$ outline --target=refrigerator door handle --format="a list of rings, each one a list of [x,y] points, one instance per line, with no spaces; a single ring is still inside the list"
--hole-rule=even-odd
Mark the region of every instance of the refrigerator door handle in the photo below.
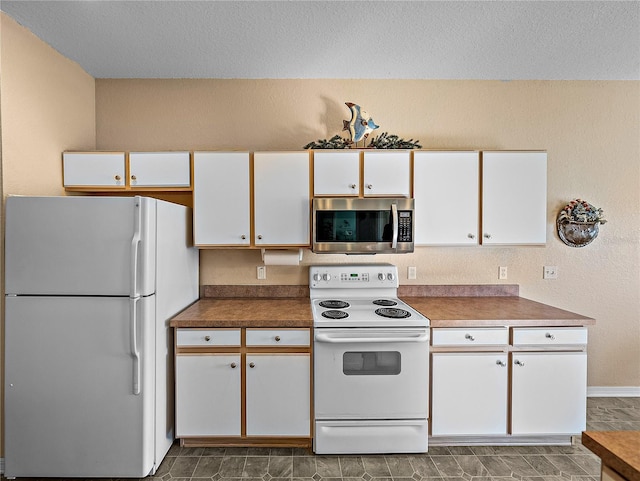
[[[133,360],[133,394],[138,396],[141,392],[140,382],[141,372],[140,352],[138,348],[137,323],[138,325],[137,312],[137,305],[140,298],[130,299],[130,316],[131,324],[130,322],[131,330],[130,335],[131,349],[131,353]]]
[[[142,215],[139,198],[136,197],[134,217],[134,231],[131,243],[131,261],[130,272],[131,276],[130,297],[134,298],[138,296],[138,261],[141,239],[141,227],[142,221],[141,217]]]

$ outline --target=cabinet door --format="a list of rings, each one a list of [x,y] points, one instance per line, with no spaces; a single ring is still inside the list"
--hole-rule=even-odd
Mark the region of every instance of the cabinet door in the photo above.
[[[248,436],[254,435],[265,436],[310,436],[310,354],[294,354],[270,355],[247,354],[246,379],[246,431]]]
[[[131,187],[190,187],[191,182],[190,169],[190,156],[189,152],[131,152],[129,155],[130,179],[129,179]]]
[[[360,151],[348,151],[328,152],[314,151],[314,196],[333,195],[358,196],[360,188]]]
[[[505,435],[507,431],[507,407],[508,387],[507,353],[434,353],[432,360],[432,408],[431,423],[433,436],[443,435]]]
[[[416,245],[478,245],[479,201],[479,152],[414,152],[414,192],[416,221],[415,225]]]
[[[205,354],[191,355],[181,354],[176,357],[176,437],[201,436],[239,436],[241,432],[241,371],[239,354],[220,355],[216,354]]]
[[[254,205],[255,245],[285,245],[310,246],[310,185],[309,152],[254,152]]]
[[[85,153],[77,152],[63,152],[63,183],[65,187],[84,187],[88,186],[120,188],[125,188],[125,156],[124,152],[89,152]]]
[[[487,245],[500,244],[544,244],[546,240],[546,215],[547,211],[546,192],[546,176],[547,156],[546,152],[482,152],[482,226],[483,234],[482,243]]]
[[[410,156],[410,151],[398,151],[372,152],[364,152],[364,196],[381,196],[410,197],[411,184],[410,179],[411,175]]]
[[[194,241],[196,245],[250,245],[250,158],[248,152],[194,152]]]
[[[549,434],[576,434],[585,430],[586,418],[586,390],[587,356],[584,352],[513,352],[512,372],[512,435]]]

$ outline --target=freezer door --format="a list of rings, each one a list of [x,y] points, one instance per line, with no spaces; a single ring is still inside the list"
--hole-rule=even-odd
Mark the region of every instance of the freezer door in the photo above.
[[[47,295],[87,295],[128,296],[147,295],[155,292],[155,199],[140,197],[26,197],[16,196],[7,198],[6,208],[5,275],[5,292],[12,294]]]
[[[5,399],[5,477],[144,477],[154,470],[154,454],[154,331],[152,327],[154,312],[154,296],[137,300],[127,298],[21,297],[8,296],[6,300]],[[130,315],[136,310],[136,322]]]

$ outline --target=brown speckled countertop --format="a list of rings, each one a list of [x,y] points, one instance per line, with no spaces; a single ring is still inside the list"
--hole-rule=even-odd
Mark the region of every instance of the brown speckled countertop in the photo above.
[[[595,324],[595,319],[519,297],[517,285],[469,285],[465,286],[400,286],[399,297],[431,320],[431,327],[508,326],[578,326]],[[203,286],[201,299],[173,318],[169,324],[173,327],[313,327],[313,321],[308,286]]]
[[[169,325],[173,327],[278,327],[298,327],[308,328],[313,326],[310,299],[302,297],[298,298],[277,298],[273,299],[257,298],[205,298],[198,301],[173,318]]]
[[[595,324],[595,319],[516,296],[508,297],[402,297],[402,300],[430,319],[432,327],[504,326],[531,326],[542,325],[550,327],[559,326],[578,326]]]
[[[601,458],[602,464],[608,466],[628,480],[633,481],[640,481],[640,431],[606,431],[602,432],[586,431],[582,435],[582,444]]]

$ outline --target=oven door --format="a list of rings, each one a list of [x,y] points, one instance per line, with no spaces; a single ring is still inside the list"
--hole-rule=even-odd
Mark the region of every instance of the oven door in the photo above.
[[[428,391],[429,361],[428,350],[429,332],[427,328],[380,329],[362,328],[324,329],[315,329],[314,346],[314,407],[316,420],[363,419],[426,419],[428,411]]]

